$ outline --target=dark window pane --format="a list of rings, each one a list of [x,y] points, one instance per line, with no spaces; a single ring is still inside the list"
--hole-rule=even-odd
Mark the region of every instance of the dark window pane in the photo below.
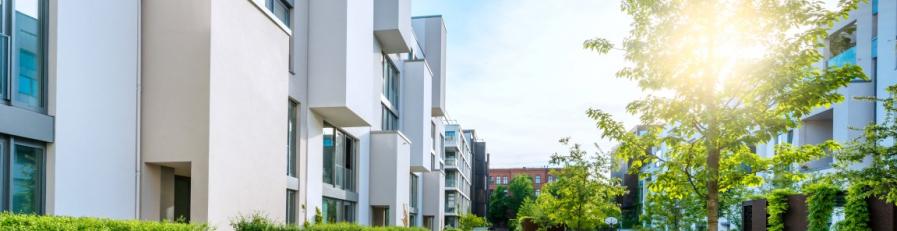
[[[287,190],[286,197],[286,220],[288,224],[295,224],[296,222],[296,191],[292,190]]]
[[[298,107],[297,103],[290,101],[288,109],[288,128],[287,165],[287,175],[293,177],[297,176],[297,157],[296,153],[297,149],[296,142],[298,129],[297,111]]]
[[[16,145],[13,160],[11,179],[12,186],[10,190],[12,199],[11,210],[16,213],[40,213],[42,208],[41,183],[42,176],[43,150],[39,148],[22,145]]]

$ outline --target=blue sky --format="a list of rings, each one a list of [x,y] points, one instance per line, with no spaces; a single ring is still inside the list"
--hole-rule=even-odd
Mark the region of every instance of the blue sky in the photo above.
[[[628,126],[634,126],[638,119],[625,113],[625,105],[641,95],[634,82],[614,77],[614,73],[624,64],[622,51],[613,51],[607,55],[601,55],[582,49],[582,41],[597,36],[619,43],[628,32],[631,19],[620,11],[619,0],[570,0],[560,1],[526,0],[416,0],[412,3],[413,15],[443,15],[448,33],[447,64],[447,111],[451,119],[457,120],[466,128],[476,129],[479,135],[486,140],[492,167],[546,166],[550,154],[568,150],[556,141],[563,137],[572,137],[573,141],[591,147],[591,143],[597,143],[605,150],[609,150],[612,144],[599,139],[599,131],[584,113],[590,107],[600,108],[613,114]]]

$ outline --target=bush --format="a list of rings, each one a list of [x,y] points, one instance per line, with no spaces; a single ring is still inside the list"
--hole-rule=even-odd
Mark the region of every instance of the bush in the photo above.
[[[127,221],[97,218],[54,216],[49,216],[18,214],[5,212],[0,214],[0,230],[55,230],[59,231],[78,230],[136,230],[143,231],[166,230],[183,231],[210,230],[207,226],[201,225],[161,222],[140,221],[132,220]]]
[[[307,225],[306,227],[301,227],[294,225],[290,225],[280,224],[273,222],[268,218],[263,215],[255,214],[248,217],[240,217],[235,221],[231,222],[231,226],[238,231],[298,231],[302,230],[309,231],[427,231],[426,229],[415,227],[369,227],[356,224],[348,223],[320,224],[321,223]]]
[[[485,227],[489,226],[489,224],[484,217],[480,217],[470,213],[467,213],[462,215],[459,221],[459,227],[461,230],[468,231],[473,230],[473,228],[480,227]]]

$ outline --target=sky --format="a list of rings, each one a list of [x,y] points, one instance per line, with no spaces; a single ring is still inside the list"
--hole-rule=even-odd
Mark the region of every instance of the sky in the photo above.
[[[641,92],[633,81],[617,78],[613,75],[625,64],[622,51],[614,50],[604,55],[582,49],[583,40],[602,36],[618,45],[628,33],[631,19],[620,11],[620,0],[571,0],[559,1],[525,0],[415,0],[411,2],[413,16],[442,15],[445,21],[447,33],[447,75],[446,110],[449,118],[457,121],[466,129],[476,129],[478,136],[487,142],[487,151],[491,156],[490,168],[547,166],[551,153],[565,152],[569,149],[557,142],[560,138],[567,137],[593,151],[598,151],[592,144],[597,143],[605,152],[614,146],[610,141],[600,139],[600,132],[585,113],[588,108],[598,108],[610,113],[628,127],[636,126],[637,118],[625,112],[625,105],[641,96]]]

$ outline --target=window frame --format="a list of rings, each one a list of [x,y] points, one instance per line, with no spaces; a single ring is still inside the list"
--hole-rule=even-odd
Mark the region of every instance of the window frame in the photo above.
[[[291,0],[265,0],[265,8],[276,18],[288,28],[292,29],[292,25],[291,21],[293,18],[293,11],[294,5]],[[282,16],[286,18],[281,18],[281,15],[279,15],[277,10],[275,10],[275,4],[282,7],[286,10],[286,15]]]
[[[323,135],[323,129],[327,129],[329,128],[334,130],[333,143],[334,150],[332,154],[334,155],[331,177],[332,182],[327,182],[322,179],[322,182],[336,189],[352,192],[357,192],[356,188],[358,183],[357,180],[358,170],[357,166],[359,151],[359,139],[344,130],[325,121],[323,126],[322,133]],[[352,141],[352,146],[345,150],[349,150],[352,152],[350,161],[343,160],[342,168],[346,169],[346,163],[348,163],[353,171],[351,173],[350,187],[343,182],[340,185],[336,178],[339,164],[338,154],[346,155],[343,153],[337,151],[338,148],[345,149],[347,145],[345,141],[341,142],[337,142],[336,137],[340,137]],[[326,167],[322,169],[322,174],[326,171]],[[346,175],[345,174],[342,181],[348,181],[345,179]],[[338,136],[339,133],[343,136]],[[324,154],[322,150],[322,155]]]
[[[35,189],[39,199],[36,202],[36,210],[34,214],[45,214],[46,198],[46,167],[47,151],[46,146],[39,142],[17,137],[8,137],[8,140],[4,139],[0,143],[7,142],[8,144],[6,152],[2,157],[2,165],[0,165],[0,170],[2,170],[3,192],[4,197],[2,210],[7,211],[14,212],[13,208],[13,200],[14,196],[13,191],[13,164],[15,161],[16,150],[17,146],[23,146],[33,148],[40,150],[39,156],[41,160],[37,160],[38,170],[39,175],[36,180]]]
[[[5,54],[6,60],[2,65],[6,65],[5,71],[0,66],[0,71],[6,72],[1,74],[5,74],[5,78],[0,78],[5,83],[3,85],[5,92],[0,92],[0,97],[4,103],[16,107],[44,114],[48,113],[48,102],[49,78],[47,69],[48,59],[48,55],[49,0],[37,0],[38,8],[38,28],[40,35],[38,39],[39,52],[35,53],[38,68],[37,73],[39,75],[40,91],[38,106],[33,106],[17,100],[17,89],[19,85],[17,74],[20,68],[17,66],[20,62],[15,44],[18,38],[16,31],[16,0],[1,0],[5,6],[1,8],[0,19],[0,36],[7,38],[5,46],[7,50]]]
[[[286,217],[285,222],[288,224],[296,224],[298,215],[297,214],[297,207],[296,203],[298,195],[298,190],[286,189]]]
[[[381,103],[383,108],[381,130],[399,130],[401,126],[399,124],[401,116],[399,108],[400,107],[401,95],[401,73],[398,68],[388,55],[382,52],[381,56],[382,60],[381,63],[382,73],[381,82]]]
[[[287,176],[298,178],[299,167],[298,154],[298,147],[300,146],[299,139],[299,120],[300,122],[299,114],[300,104],[291,99],[288,102],[288,131],[287,154]]]

